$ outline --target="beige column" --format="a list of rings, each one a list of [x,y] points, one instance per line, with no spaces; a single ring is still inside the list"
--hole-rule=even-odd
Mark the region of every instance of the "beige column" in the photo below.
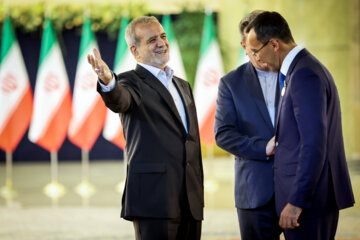
[[[219,11],[218,24],[219,36],[219,40],[221,45],[222,53],[224,64],[225,71],[226,73],[236,68],[237,60],[240,44],[240,36],[238,28],[238,25],[241,19],[248,13],[248,9],[246,1],[223,0],[220,6]]]

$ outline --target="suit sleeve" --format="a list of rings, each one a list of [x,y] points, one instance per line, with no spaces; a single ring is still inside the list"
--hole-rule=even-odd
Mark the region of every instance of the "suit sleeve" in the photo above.
[[[326,115],[327,103],[327,98],[326,85],[318,75],[308,69],[302,69],[293,74],[291,92],[291,98],[293,105],[293,110],[299,134],[299,144],[300,148],[298,165],[296,171],[296,176],[289,197],[289,202],[294,205],[303,208],[307,208],[311,206],[311,200],[321,174],[325,161],[325,157],[327,137],[327,119]]]
[[[133,82],[129,80],[129,75],[127,78],[122,75],[118,75],[116,78],[116,85],[111,91],[107,92],[103,92],[99,83],[98,82],[97,90],[103,99],[106,106],[111,110],[116,113],[122,113],[130,111],[133,107],[140,104],[141,100],[140,91],[138,86]]]
[[[229,87],[223,79],[221,79],[219,86],[215,119],[215,134],[216,144],[221,148],[236,156],[248,159],[261,160],[268,160],[266,153],[266,145],[268,141],[260,137],[249,137],[245,135],[240,132],[237,126],[239,123],[234,103],[231,92]]]

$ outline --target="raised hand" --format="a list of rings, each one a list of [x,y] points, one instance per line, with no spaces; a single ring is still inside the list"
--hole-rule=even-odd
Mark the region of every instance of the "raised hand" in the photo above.
[[[109,68],[106,63],[102,60],[100,52],[95,48],[94,47],[93,52],[94,56],[90,54],[87,55],[87,59],[89,64],[91,64],[92,68],[101,80],[105,85],[109,83],[112,79],[112,74]]]

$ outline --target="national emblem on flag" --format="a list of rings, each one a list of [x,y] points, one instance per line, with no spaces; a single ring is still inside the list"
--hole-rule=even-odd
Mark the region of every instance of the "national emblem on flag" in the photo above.
[[[214,131],[214,127],[216,107],[216,101],[220,79],[224,74],[222,59],[219,45],[216,38],[213,23],[211,12],[207,12],[205,16],[204,24],[203,28],[199,62],[198,63],[194,86],[194,96],[197,109],[198,120],[199,122],[200,137],[202,144],[211,145],[215,143]]]

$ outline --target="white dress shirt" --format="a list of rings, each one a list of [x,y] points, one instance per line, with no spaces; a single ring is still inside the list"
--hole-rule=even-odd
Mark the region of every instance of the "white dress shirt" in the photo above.
[[[296,56],[303,48],[299,46],[295,46],[287,55],[283,61],[280,70],[280,72],[285,76],[287,75],[289,68],[292,62]]]

